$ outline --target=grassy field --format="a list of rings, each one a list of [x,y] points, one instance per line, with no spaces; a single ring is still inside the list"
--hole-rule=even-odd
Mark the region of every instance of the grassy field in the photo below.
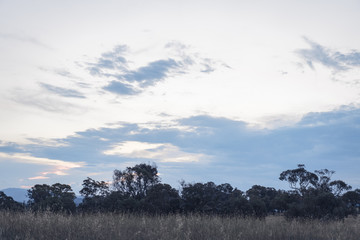
[[[356,240],[360,239],[360,219],[349,218],[344,221],[332,222],[310,221],[288,221],[281,217],[269,217],[264,220],[249,218],[206,216],[195,215],[185,216],[181,215],[159,216],[154,217],[143,215],[117,214],[66,215],[44,213],[35,215],[29,212],[21,213],[0,212],[0,239],[4,240],[11,239],[32,239],[36,240],[63,239],[71,240],[76,239],[162,239],[170,240],[175,239],[183,240],[188,239],[220,239],[279,240],[283,239],[290,240]]]

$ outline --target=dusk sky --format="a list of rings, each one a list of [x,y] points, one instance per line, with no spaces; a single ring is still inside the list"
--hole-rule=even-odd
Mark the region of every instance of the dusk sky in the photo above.
[[[82,182],[86,177],[111,182],[114,168],[121,170],[139,163],[156,163],[162,181],[178,189],[179,181],[227,183],[244,191],[256,184],[285,189],[289,186],[278,179],[282,171],[294,168],[301,162],[311,171],[325,168],[337,171],[332,179],[341,179],[355,188],[360,188],[360,1],[310,0],[297,1],[281,0],[268,1],[214,0],[181,1],[171,0],[124,1],[66,0],[59,1],[39,0],[0,0],[0,189],[12,187],[28,188],[36,184],[52,184],[58,182],[71,185],[75,191],[80,190]]]

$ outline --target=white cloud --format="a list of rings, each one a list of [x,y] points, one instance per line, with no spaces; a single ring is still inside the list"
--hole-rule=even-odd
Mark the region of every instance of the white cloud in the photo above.
[[[85,166],[85,162],[68,162],[60,160],[46,158],[42,158],[31,156],[30,154],[22,153],[15,153],[13,154],[0,152],[0,160],[6,161],[7,160],[29,164],[35,164],[40,165],[53,166],[57,168],[57,169],[66,170],[74,168],[77,168]]]
[[[171,144],[167,143],[163,143],[157,144],[144,142],[132,141],[125,141],[115,145],[110,149],[103,152],[106,155],[116,155],[129,158],[140,158],[156,160],[160,162],[199,162],[210,157],[203,154],[185,152],[181,150],[177,147]]]
[[[49,179],[49,177],[43,176],[34,176],[36,177],[31,177],[27,179],[30,180],[38,180],[45,179]]]
[[[28,164],[36,165],[40,165],[40,168],[44,166],[47,170],[42,172],[38,172],[29,167],[28,174],[35,175],[37,176],[29,177],[26,179],[31,180],[42,180],[49,179],[55,176],[61,176],[70,175],[66,172],[75,168],[80,168],[85,166],[85,162],[71,162],[54,159],[46,158],[34,157],[29,154],[21,153],[14,153],[12,154],[8,153],[0,152],[0,162],[14,162]]]

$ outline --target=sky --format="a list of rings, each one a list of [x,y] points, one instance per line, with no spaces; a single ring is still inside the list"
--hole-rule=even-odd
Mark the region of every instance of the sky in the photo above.
[[[282,0],[267,1],[211,0],[184,1],[154,0],[150,1],[100,0],[55,1],[41,0],[0,0],[0,189],[12,187],[28,188],[36,184],[64,183],[79,191],[83,180],[89,177],[111,183],[113,170],[122,170],[140,163],[156,164],[162,181],[179,189],[179,181],[227,183],[244,191],[255,184],[284,189],[289,186],[278,179],[281,172],[303,163],[311,171],[325,168],[337,171],[332,179],[341,179],[355,188],[360,188],[360,33],[358,29],[360,2],[353,0],[286,1]]]

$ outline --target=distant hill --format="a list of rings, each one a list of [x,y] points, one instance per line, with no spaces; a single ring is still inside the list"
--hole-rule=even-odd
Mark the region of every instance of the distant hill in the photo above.
[[[81,196],[76,196],[76,199],[75,197],[74,201],[77,207],[81,202],[82,204],[83,198],[82,196]]]
[[[0,190],[1,191],[3,191],[6,195],[11,197],[16,201],[21,203],[26,202],[28,201],[27,192],[28,189],[14,188],[8,188],[6,189]]]
[[[8,188],[6,189],[0,190],[1,191],[3,191],[6,195],[11,197],[16,201],[21,203],[26,202],[30,199],[27,196],[27,190],[29,189],[13,188]],[[76,196],[76,198],[74,201],[76,205],[78,205],[82,202],[83,198],[84,197],[78,196]]]

